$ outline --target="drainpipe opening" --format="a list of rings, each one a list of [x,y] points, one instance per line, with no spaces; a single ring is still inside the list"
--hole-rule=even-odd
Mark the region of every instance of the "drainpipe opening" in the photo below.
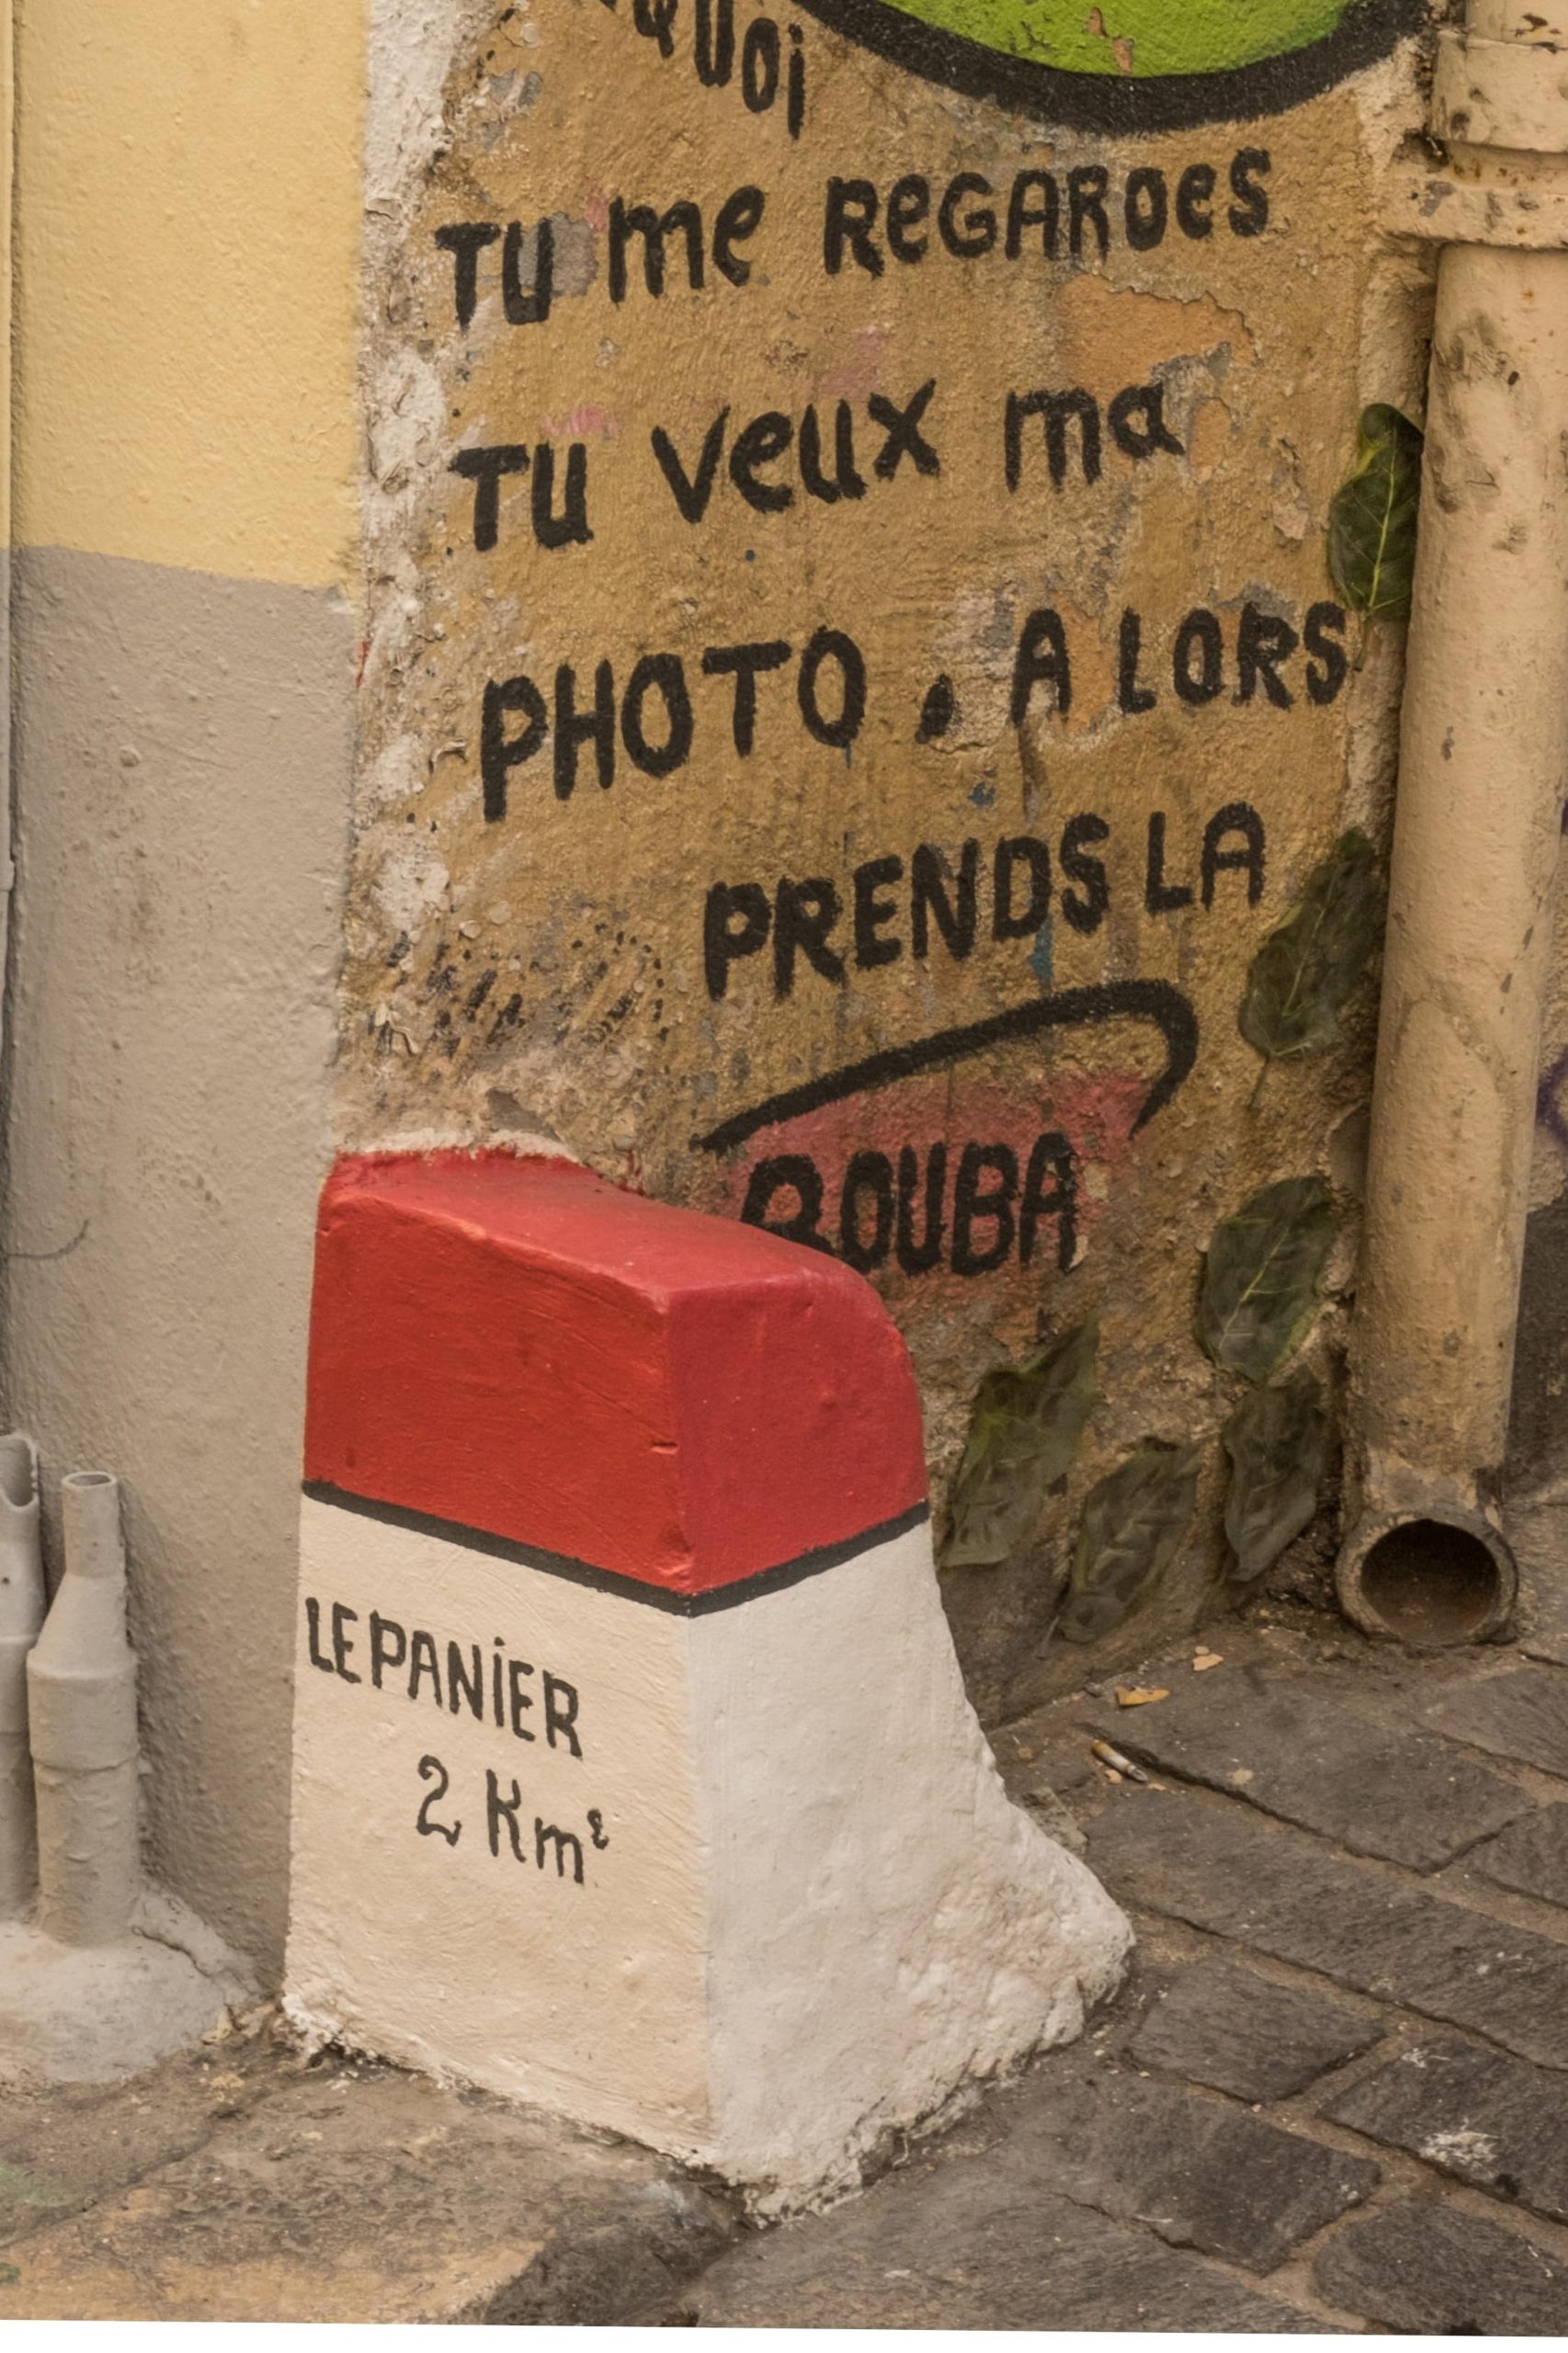
[[[1335,1575],[1340,1600],[1348,1617],[1368,1634],[1396,1639],[1413,1647],[1431,1649],[1498,1638],[1511,1622],[1518,1581],[1513,1556],[1500,1534],[1481,1518],[1398,1513],[1363,1522],[1342,1552]]]

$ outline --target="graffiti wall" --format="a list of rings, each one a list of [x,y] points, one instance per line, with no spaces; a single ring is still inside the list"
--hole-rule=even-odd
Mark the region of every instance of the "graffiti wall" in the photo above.
[[[1270,1182],[1313,1177],[1333,1199],[1319,1297],[1348,1268],[1370,1007],[1351,996],[1335,1037],[1269,1063],[1237,1023],[1256,961],[1351,825],[1381,837],[1398,647],[1354,609],[1328,568],[1328,517],[1369,400],[1419,406],[1423,259],[1377,230],[1377,176],[1420,114],[1406,1],[820,0],[553,0],[473,8],[454,4],[437,29],[380,28],[369,152],[368,583],[360,779],[341,1064],[346,1141],[456,1135],[562,1146],[623,1184],[772,1228],[860,1269],[879,1287],[915,1353],[939,1487],[958,1463],[983,1376],[1092,1325],[1094,1411],[1015,1551],[945,1581],[976,1676],[1017,1698],[1036,1671],[1085,1495],[1142,1445],[1199,1449],[1197,1506],[1169,1563],[1169,1607],[1192,1620],[1222,1568],[1221,1426],[1234,1398],[1193,1335],[1199,1272],[1216,1226]]]

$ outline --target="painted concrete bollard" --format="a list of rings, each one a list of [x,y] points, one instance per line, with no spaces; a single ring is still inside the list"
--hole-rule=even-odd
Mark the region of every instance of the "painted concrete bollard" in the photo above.
[[[45,1592],[40,1540],[36,1450],[30,1438],[17,1432],[0,1437],[0,1919],[17,1917],[31,1904],[38,1879],[33,1779],[28,1736],[27,1660],[44,1621]]]
[[[748,1227],[654,1205],[567,1163],[489,1153],[351,1158],[328,1181],[320,1218],[311,1345],[298,1665],[289,2008],[308,2029],[636,2137],[747,2185],[761,2205],[786,2206],[845,2178],[882,2133],[929,2114],[960,2084],[1073,2033],[1120,1972],[1131,1934],[1096,1880],[1006,1800],[960,1679],[932,1566],[918,1401],[902,1342],[869,1285],[838,1263]]]

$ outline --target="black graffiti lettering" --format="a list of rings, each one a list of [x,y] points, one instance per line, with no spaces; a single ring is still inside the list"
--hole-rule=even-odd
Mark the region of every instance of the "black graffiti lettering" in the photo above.
[[[570,664],[558,665],[555,681],[553,722],[554,789],[557,799],[568,801],[576,786],[579,747],[587,741],[594,745],[597,781],[607,790],[614,780],[616,724],[613,668],[608,658],[596,665],[593,708],[582,713],[576,709],[576,673]]]
[[[767,111],[776,100],[782,61],[778,26],[768,17],[756,17],[747,28],[742,49],[742,97],[746,109],[756,114]]]
[[[673,443],[661,426],[652,428],[651,440],[653,452],[685,521],[694,526],[701,521],[710,502],[720,462],[729,415],[728,407],[719,413],[705,436],[695,476],[689,476]]]
[[[512,1657],[507,1661],[509,1720],[510,1729],[517,1737],[531,1743],[537,1735],[522,1722],[523,1711],[531,1709],[534,1704],[532,1695],[522,1689],[523,1677],[533,1676],[536,1670],[531,1664]]]
[[[358,1623],[358,1613],[339,1603],[334,1603],[331,1615],[331,1635],[334,1667],[337,1676],[347,1683],[358,1684],[362,1679],[359,1674],[347,1668],[347,1661],[355,1647],[347,1631],[347,1625]]]
[[[881,276],[885,262],[870,237],[880,211],[880,199],[874,185],[867,179],[833,177],[828,182],[824,212],[824,268],[829,277],[840,274],[846,250],[857,266],[874,278]]]
[[[1099,480],[1102,472],[1100,412],[1098,404],[1086,391],[1037,391],[1023,395],[1010,391],[1006,397],[1004,434],[1005,475],[1008,491],[1017,491],[1021,478],[1024,422],[1038,415],[1043,421],[1050,482],[1059,490],[1065,483],[1069,461],[1068,426],[1075,419],[1079,433],[1079,464],[1084,481],[1090,485]]]
[[[1173,650],[1173,682],[1178,699],[1198,708],[1217,699],[1223,688],[1223,639],[1218,617],[1205,608],[1195,608],[1185,617],[1178,630]]]
[[[541,1817],[535,1817],[535,1859],[537,1869],[544,1870],[547,1851],[552,1847],[558,1879],[566,1877],[566,1850],[571,1849],[574,1880],[579,1885],[584,1882],[584,1851],[579,1836],[551,1824],[547,1825]]]
[[[590,1831],[590,1842],[595,1850],[605,1851],[610,1842],[604,1829],[602,1813],[597,1809],[588,1809],[586,1817]]]
[[[903,407],[880,394],[869,395],[867,407],[873,420],[884,428],[885,441],[874,462],[873,471],[880,479],[892,479],[906,453],[920,475],[937,475],[941,470],[936,450],[917,428],[936,389],[936,378],[928,379]]]
[[[442,1762],[431,1754],[421,1757],[417,1770],[421,1780],[434,1780],[436,1784],[422,1802],[416,1818],[416,1832],[422,1836],[438,1835],[451,1847],[458,1843],[461,1829],[460,1822],[449,1825],[436,1820],[431,1813],[432,1807],[446,1796],[449,1786],[449,1777]]]
[[[1278,665],[1297,650],[1301,640],[1295,629],[1278,616],[1268,614],[1249,601],[1243,606],[1237,645],[1238,682],[1234,700],[1244,704],[1253,700],[1260,681],[1267,702],[1278,709],[1291,709],[1295,697],[1278,675]]]
[[[1178,182],[1176,204],[1176,219],[1182,233],[1190,239],[1200,242],[1213,233],[1213,221],[1209,208],[1213,195],[1217,177],[1214,168],[1206,163],[1198,163],[1184,170]]]
[[[1212,906],[1216,875],[1223,870],[1244,870],[1247,876],[1247,904],[1255,907],[1262,898],[1266,876],[1266,836],[1261,816],[1250,804],[1240,801],[1225,805],[1212,816],[1205,829],[1200,858],[1201,903],[1206,909]],[[1240,835],[1243,847],[1223,850],[1220,846],[1232,835]]]
[[[699,80],[706,86],[727,86],[733,75],[734,52],[734,0],[694,0],[694,63]]]
[[[805,118],[805,63],[802,31],[799,25],[790,26],[790,51],[788,70],[788,91],[786,106],[786,123],[790,139],[799,140]]]
[[[858,500],[866,494],[867,486],[855,463],[853,415],[849,404],[842,399],[836,404],[835,418],[835,472],[829,478],[822,464],[821,430],[816,406],[809,405],[802,417],[799,438],[799,456],[802,483],[808,494],[825,504],[835,504],[841,499]]]
[[[1245,239],[1260,236],[1267,227],[1270,213],[1268,192],[1259,183],[1273,169],[1270,151],[1251,148],[1239,151],[1232,160],[1229,172],[1230,188],[1237,201],[1228,208],[1228,223],[1235,237]]]
[[[1124,713],[1139,714],[1154,707],[1158,697],[1153,690],[1141,686],[1138,678],[1142,644],[1142,621],[1137,610],[1124,609],[1120,621],[1118,683],[1118,705]]]
[[[773,928],[775,996],[783,1000],[793,993],[797,952],[804,954],[810,965],[824,978],[842,984],[846,977],[842,958],[827,945],[828,936],[839,918],[840,904],[837,892],[827,878],[812,878],[799,882],[786,879],[779,881],[775,901]]]
[[[511,1780],[511,1798],[504,1800],[500,1793],[500,1784],[494,1770],[486,1768],[486,1811],[489,1847],[493,1857],[499,1857],[501,1823],[505,1820],[514,1859],[520,1863],[526,1861],[517,1818],[522,1801],[522,1794],[516,1778]]]
[[[689,756],[694,733],[694,717],[682,664],[673,654],[643,655],[633,667],[621,704],[621,737],[628,755],[642,772],[656,779],[676,770]],[[645,724],[645,703],[650,693],[656,693],[663,701],[665,713],[663,743],[651,741]]]
[[[945,248],[957,258],[975,258],[989,253],[997,243],[998,228],[994,210],[985,204],[959,220],[957,208],[969,196],[989,197],[993,192],[990,182],[976,173],[966,171],[958,173],[947,188],[939,203],[937,218],[938,233]]]
[[[902,940],[881,937],[887,925],[896,920],[899,911],[897,902],[879,894],[903,879],[904,869],[903,859],[891,856],[868,861],[856,869],[853,877],[855,960],[858,970],[869,970],[896,961],[903,952]]]
[[[643,284],[650,297],[660,298],[666,288],[666,244],[677,235],[684,243],[687,286],[699,291],[705,283],[703,222],[700,206],[692,199],[679,199],[660,216],[650,204],[628,204],[619,196],[611,200],[608,229],[608,287],[611,301],[619,304],[630,290],[627,257],[632,237],[642,240]],[[722,272],[733,283],[744,282],[733,271],[746,268],[727,251],[732,243],[752,233],[756,224],[744,225],[754,209],[760,222],[763,201],[761,191],[750,187],[735,194],[747,199],[738,213],[730,211],[737,198],[731,198],[720,215],[721,222],[728,222],[725,235],[726,256],[732,265]]]
[[[933,917],[949,951],[956,961],[964,961],[973,949],[977,926],[978,840],[971,839],[962,844],[955,903],[948,894],[948,884],[954,879],[944,853],[926,843],[915,849],[911,867],[911,947],[914,957],[924,960],[929,954],[929,919]]]
[[[321,1646],[321,1604],[316,1597],[307,1597],[305,1603],[308,1635],[309,1656],[312,1665],[329,1674],[336,1674],[333,1659],[323,1652]]]
[[[553,225],[548,215],[539,222],[532,236],[533,256],[530,283],[526,289],[522,283],[521,266],[525,234],[521,222],[514,221],[507,225],[503,244],[502,272],[503,310],[507,323],[517,326],[547,322],[551,309],[554,261]]]
[[[994,852],[993,874],[993,938],[999,940],[1034,937],[1049,914],[1051,900],[1051,858],[1047,845],[1032,836],[1023,835],[999,840]],[[1014,875],[1020,862],[1028,869],[1028,895],[1021,912],[1013,905]]]
[[[704,915],[704,973],[709,997],[717,1003],[727,992],[730,964],[739,959],[757,953],[767,944],[771,926],[771,906],[766,893],[755,883],[732,884],[714,884],[707,893]]]
[[[1074,258],[1080,257],[1084,249],[1085,227],[1093,227],[1099,255],[1103,259],[1110,252],[1111,232],[1105,204],[1109,187],[1109,173],[1103,165],[1084,165],[1072,168],[1068,173],[1069,250]]]
[[[487,681],[483,693],[481,732],[481,766],[483,817],[491,824],[505,819],[507,808],[507,781],[511,769],[530,758],[542,746],[550,724],[543,695],[530,678],[523,675],[502,682]],[[515,736],[506,734],[506,718],[521,713],[527,723]]]
[[[867,677],[864,658],[855,642],[842,631],[824,627],[817,630],[802,652],[797,680],[797,698],[801,717],[809,733],[818,742],[835,748],[847,748],[858,735],[866,712]],[[838,666],[843,683],[838,717],[830,720],[822,711],[817,692],[817,680],[824,664],[831,661]]]
[[[460,1711],[460,1704],[466,1701],[475,1720],[483,1721],[484,1706],[483,1657],[479,1643],[473,1643],[466,1664],[461,1647],[456,1641],[449,1641],[447,1647],[448,1701],[449,1711],[455,1715]]]
[[[1161,451],[1182,457],[1185,449],[1166,426],[1164,410],[1165,386],[1155,381],[1146,384],[1126,388],[1114,396],[1108,407],[1108,420],[1113,438],[1122,453],[1136,461],[1147,460]]]
[[[919,1158],[913,1145],[903,1145],[899,1154],[895,1254],[900,1270],[910,1275],[927,1272],[940,1262],[945,1237],[944,1207],[948,1154],[945,1142],[937,1142],[926,1154],[923,1235],[917,1243],[914,1233],[914,1203],[920,1173]]]
[[[813,1162],[805,1154],[783,1154],[762,1159],[753,1166],[741,1215],[742,1221],[778,1235],[832,1255],[832,1245],[820,1233],[824,1196],[823,1179]],[[794,1192],[798,1205],[793,1215],[785,1224],[771,1222],[768,1213],[777,1196],[782,1192]]]
[[[574,441],[567,449],[564,496],[559,516],[554,509],[555,449],[548,441],[536,448],[530,491],[531,518],[534,536],[540,545],[551,549],[590,541],[594,536],[588,523],[586,502],[587,447]]]
[[[1097,929],[1109,905],[1108,880],[1103,860],[1085,854],[1085,845],[1108,841],[1110,832],[1108,824],[1096,815],[1087,813],[1074,816],[1064,828],[1059,851],[1062,871],[1083,889],[1062,892],[1062,911],[1072,927],[1088,935]]]
[[[674,28],[679,0],[633,0],[632,17],[638,34],[654,40],[662,56],[668,58],[674,54]]]
[[[1302,640],[1310,657],[1305,673],[1308,699],[1316,706],[1331,705],[1341,692],[1348,674],[1348,662],[1343,641],[1346,617],[1344,608],[1331,601],[1313,603],[1306,616]]]
[[[428,1677],[437,1709],[443,1705],[437,1654],[434,1637],[425,1630],[415,1629],[411,1638],[407,1695],[412,1699],[417,1699],[423,1681]]]
[[[434,232],[437,247],[452,255],[454,265],[454,291],[456,320],[460,329],[467,329],[475,315],[478,297],[478,265],[480,253],[502,235],[499,224],[492,222],[445,223]]]
[[[1017,1157],[1009,1145],[969,1142],[963,1147],[955,1187],[950,1267],[957,1276],[972,1277],[993,1271],[1007,1258],[1013,1248],[1017,1230],[1014,1211],[1018,1187]],[[975,1222],[994,1222],[995,1231],[987,1247],[974,1247]],[[996,1179],[993,1185],[983,1189],[981,1178],[988,1173]]]
[[[927,236],[913,234],[929,217],[930,193],[928,181],[920,175],[906,175],[894,183],[888,195],[885,216],[885,233],[890,249],[900,262],[914,263],[923,258],[928,245]]]
[[[1059,614],[1052,608],[1038,608],[1028,615],[1020,636],[1014,667],[1009,707],[1010,724],[1017,728],[1028,713],[1036,685],[1045,685],[1053,690],[1055,710],[1063,719],[1070,713],[1072,699],[1071,664],[1064,629]]]
[[[580,1700],[576,1688],[569,1682],[546,1671],[543,1682],[544,1709],[548,1745],[553,1748],[564,1743],[574,1756],[580,1759],[584,1752],[576,1728]]]
[[[748,757],[754,748],[757,705],[756,676],[782,666],[790,659],[790,648],[786,641],[778,640],[706,648],[701,660],[705,676],[733,676],[735,682],[731,732],[736,755]]]
[[[1018,1210],[1018,1256],[1020,1267],[1031,1264],[1040,1222],[1052,1218],[1056,1224],[1058,1271],[1069,1272],[1076,1253],[1077,1194],[1075,1159],[1066,1135],[1053,1130],[1036,1138],[1027,1166]]]
[[[384,1668],[399,1668],[405,1663],[407,1653],[407,1636],[402,1625],[372,1610],[369,1620],[370,1666],[372,1686],[379,1690],[381,1687]],[[389,1641],[388,1637],[395,1637],[395,1649]]]
[[[1194,894],[1191,886],[1167,883],[1165,879],[1166,821],[1165,813],[1152,813],[1148,821],[1147,851],[1145,876],[1145,909],[1151,915],[1167,913],[1191,906]]]
[[[755,417],[737,437],[731,452],[730,466],[731,479],[746,503],[758,512],[780,512],[793,504],[793,490],[786,483],[765,483],[757,479],[758,468],[774,461],[790,448],[794,431],[790,419],[781,412],[770,411]]]
[[[449,472],[474,484],[472,542],[475,551],[487,552],[496,546],[499,528],[500,483],[504,476],[526,472],[530,460],[529,449],[525,445],[497,445],[460,449],[450,461]]]
[[[894,1220],[893,1171],[886,1155],[877,1151],[861,1151],[851,1156],[844,1179],[840,1203],[839,1256],[858,1271],[869,1273],[885,1263],[892,1247]],[[873,1227],[869,1241],[863,1236],[862,1201],[869,1196],[873,1210]]]
[[[1166,234],[1170,211],[1168,187],[1165,174],[1157,168],[1143,166],[1131,172],[1124,194],[1124,226],[1127,244],[1131,250],[1142,253],[1158,247]]]
[[[1015,176],[1009,198],[1005,243],[1006,257],[1016,260],[1021,256],[1024,230],[1038,226],[1041,232],[1041,249],[1044,258],[1056,258],[1060,229],[1061,196],[1056,176],[1048,170],[1024,170]]]

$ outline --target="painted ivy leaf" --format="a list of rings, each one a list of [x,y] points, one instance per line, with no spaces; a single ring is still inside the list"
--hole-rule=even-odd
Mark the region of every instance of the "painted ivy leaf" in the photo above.
[[[1224,1427],[1221,1438],[1232,1466],[1225,1516],[1225,1531],[1235,1559],[1233,1582],[1251,1583],[1262,1574],[1313,1518],[1328,1460],[1329,1426],[1317,1377],[1302,1366],[1281,1386],[1254,1391],[1244,1397]]]
[[[1268,1060],[1325,1048],[1338,1040],[1338,1016],[1363,975],[1380,940],[1382,926],[1382,900],[1371,843],[1358,830],[1343,834],[1326,858],[1313,869],[1290,917],[1264,939],[1252,962],[1237,1020],[1244,1038]]]
[[[1364,409],[1358,424],[1358,465],[1331,502],[1328,552],[1330,574],[1347,605],[1371,618],[1399,621],[1408,618],[1412,597],[1424,439],[1422,429],[1392,404],[1375,404]]]
[[[1196,1499],[1199,1450],[1147,1439],[1092,1489],[1086,1499],[1059,1630],[1068,1641],[1087,1643],[1112,1630],[1153,1588],[1174,1558],[1190,1523]]]
[[[966,1448],[950,1498],[949,1532],[940,1561],[943,1568],[999,1563],[1010,1558],[1034,1532],[1048,1490],[1069,1469],[1095,1400],[1095,1374],[1098,1338],[1098,1322],[1091,1319],[1042,1347],[1020,1365],[997,1367],[985,1376],[976,1395]]]
[[[1216,1227],[1206,1260],[1199,1307],[1198,1336],[1214,1361],[1255,1382],[1265,1382],[1289,1357],[1303,1335],[1315,1310],[1318,1283],[1335,1233],[1335,1221],[1328,1188],[1320,1176],[1290,1178],[1263,1188]]]

